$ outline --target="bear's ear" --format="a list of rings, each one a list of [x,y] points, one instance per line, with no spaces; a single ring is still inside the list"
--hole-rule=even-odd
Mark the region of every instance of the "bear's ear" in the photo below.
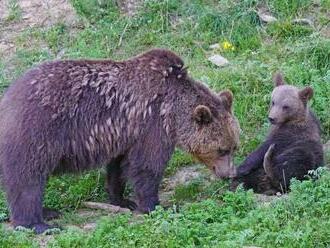
[[[213,118],[212,119],[212,114],[210,110],[207,106],[203,105],[198,105],[195,109],[193,113],[193,117],[196,122],[200,125],[205,125],[211,123]]]
[[[310,87],[308,86],[303,89],[298,92],[300,93],[298,93],[300,98],[303,102],[305,105],[313,96],[313,89]]]
[[[225,91],[222,91],[218,94],[227,111],[231,111],[233,102],[233,96],[232,92],[228,90],[223,90]]]
[[[167,69],[163,71],[163,76],[167,77],[174,76],[178,79],[184,78],[183,79],[187,77],[188,71],[188,67],[183,67],[183,64],[175,64],[177,65],[172,65],[167,68]]]
[[[273,80],[275,87],[282,85],[286,84],[285,83],[283,76],[280,72],[276,72],[273,77]]]

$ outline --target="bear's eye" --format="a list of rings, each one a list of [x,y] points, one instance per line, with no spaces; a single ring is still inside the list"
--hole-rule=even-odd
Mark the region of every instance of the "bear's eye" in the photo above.
[[[222,157],[223,156],[227,155],[231,152],[228,150],[223,150],[219,149],[218,151],[218,155]]]
[[[286,111],[289,110],[290,107],[286,105],[285,105],[281,108]]]
[[[271,104],[273,107],[275,105],[274,101],[272,101]]]

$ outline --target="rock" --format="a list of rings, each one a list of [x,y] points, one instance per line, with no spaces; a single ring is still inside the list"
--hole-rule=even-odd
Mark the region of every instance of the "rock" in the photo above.
[[[13,43],[0,41],[0,54],[4,54],[9,51],[11,51],[15,49],[15,45]]]
[[[292,20],[292,22],[293,24],[306,25],[313,27],[314,27],[312,20],[305,18],[299,18]]]
[[[330,165],[330,139],[326,144],[325,143],[323,147],[325,156],[325,161],[328,165],[329,167]]]
[[[217,43],[210,45],[210,47],[208,48],[212,49],[216,50],[214,49],[220,49],[220,44],[218,43]]]
[[[83,226],[83,230],[88,231],[94,230],[96,228],[97,224],[93,222],[92,223],[88,223]]]
[[[323,147],[325,152],[330,152],[330,140],[326,143],[325,143]]]
[[[220,55],[216,54],[217,55],[214,55],[208,58],[209,61],[214,64],[220,67],[223,67],[229,64],[229,61],[225,58]]]
[[[89,218],[96,217],[100,215],[100,212],[98,211],[87,209],[81,209],[77,210],[77,215],[81,218]]]
[[[258,203],[263,206],[269,206],[274,202],[281,199],[285,199],[288,198],[288,194],[282,194],[279,192],[275,194],[277,195],[273,195],[255,194],[255,195],[257,203]]]
[[[330,25],[325,25],[320,31],[320,33],[323,37],[328,38],[330,39]]]
[[[258,15],[261,21],[265,22],[266,23],[270,23],[275,22],[278,20],[273,16],[271,15],[266,12],[260,11],[258,11]]]

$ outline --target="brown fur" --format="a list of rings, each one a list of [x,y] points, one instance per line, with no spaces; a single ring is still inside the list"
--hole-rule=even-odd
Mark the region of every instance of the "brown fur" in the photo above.
[[[107,165],[107,189],[111,203],[145,212],[153,210],[158,202],[158,188],[166,164],[176,145],[203,161],[220,176],[228,176],[218,172],[231,166],[231,158],[238,141],[238,124],[231,111],[232,95],[227,90],[216,95],[203,85],[188,77],[181,58],[167,50],[155,49],[125,61],[119,62],[108,60],[57,61],[44,63],[27,72],[10,86],[0,102],[0,164],[13,224],[34,228],[39,233],[49,228],[42,214],[42,197],[47,177],[52,173],[78,172]],[[132,183],[137,199],[136,204],[123,198],[123,193],[127,179]]]
[[[237,170],[237,178],[234,183],[236,185],[241,181],[246,188],[251,188],[260,193],[272,194],[278,191],[285,192],[289,189],[291,179],[294,178],[301,180],[305,178],[309,171],[323,165],[323,153],[320,135],[320,127],[319,122],[310,109],[307,104],[308,100],[313,96],[313,90],[309,86],[301,90],[293,86],[285,84],[282,75],[276,74],[274,78],[275,87],[272,93],[272,99],[269,114],[269,119],[272,124],[269,134],[265,141],[257,150],[250,154]]]

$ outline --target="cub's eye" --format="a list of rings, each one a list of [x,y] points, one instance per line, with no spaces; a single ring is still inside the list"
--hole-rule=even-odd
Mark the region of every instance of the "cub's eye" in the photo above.
[[[285,104],[282,108],[284,111],[285,109],[285,111],[290,109],[290,107],[286,105]]]
[[[274,101],[272,101],[271,104],[273,107],[275,105]]]
[[[228,150],[223,150],[219,149],[218,151],[218,155],[222,157],[223,156],[227,155],[231,152]]]

